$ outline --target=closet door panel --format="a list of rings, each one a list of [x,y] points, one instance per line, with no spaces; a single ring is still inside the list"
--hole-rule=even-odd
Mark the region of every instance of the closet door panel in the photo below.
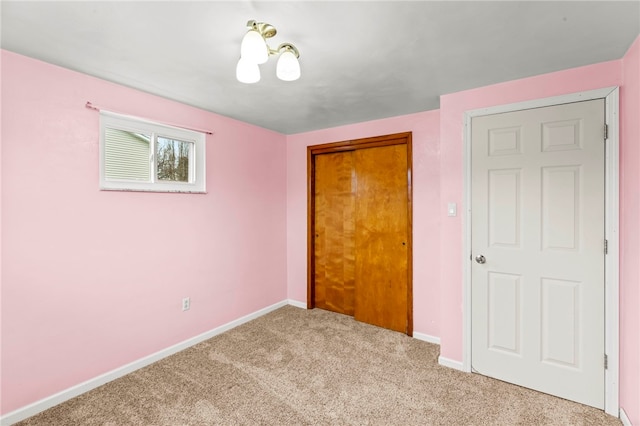
[[[316,307],[348,315],[354,315],[355,269],[355,173],[353,162],[353,152],[343,152],[315,156],[315,236],[314,240],[315,270],[315,303]]]
[[[407,332],[408,322],[407,316],[408,242],[407,146],[403,144],[379,147],[354,151],[354,160],[356,177],[355,218],[355,276],[356,282],[354,319],[401,332]]]

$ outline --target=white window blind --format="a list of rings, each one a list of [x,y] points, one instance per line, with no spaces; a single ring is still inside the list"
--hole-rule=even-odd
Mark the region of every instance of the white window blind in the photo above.
[[[104,165],[106,179],[129,180],[150,182],[150,174],[151,136],[112,128],[105,128]]]

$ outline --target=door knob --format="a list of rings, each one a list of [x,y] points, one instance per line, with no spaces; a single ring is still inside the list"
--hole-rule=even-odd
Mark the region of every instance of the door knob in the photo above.
[[[486,259],[483,255],[479,255],[475,257],[476,262],[480,264],[482,264],[486,263]]]

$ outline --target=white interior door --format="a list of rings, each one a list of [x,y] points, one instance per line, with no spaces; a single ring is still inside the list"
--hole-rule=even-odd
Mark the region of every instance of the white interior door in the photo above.
[[[471,149],[471,210],[472,266],[471,270],[472,338],[472,368],[482,374],[596,407],[604,409],[604,244],[605,220],[604,99],[595,100],[472,118]]]

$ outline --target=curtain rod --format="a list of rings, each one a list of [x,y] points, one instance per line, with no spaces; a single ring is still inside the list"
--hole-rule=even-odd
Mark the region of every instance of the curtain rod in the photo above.
[[[169,126],[178,127],[184,129],[200,132],[210,135],[214,134],[211,131],[177,124],[167,122],[163,122],[159,124],[164,124]],[[129,115],[114,111],[106,110],[101,107],[94,105],[88,100],[85,105],[86,108],[94,110],[100,112],[104,112],[125,115]],[[155,120],[147,119],[148,118],[138,117],[144,120],[151,121],[155,122]]]

